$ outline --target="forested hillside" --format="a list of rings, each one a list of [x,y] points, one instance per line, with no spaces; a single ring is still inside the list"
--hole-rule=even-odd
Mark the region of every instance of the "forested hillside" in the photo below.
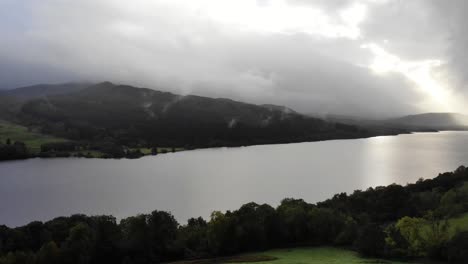
[[[45,152],[41,156],[58,156],[83,155],[97,150],[104,157],[138,157],[142,155],[142,149],[153,150],[163,147],[175,149],[186,149],[210,147],[281,143],[367,137],[380,134],[357,126],[328,122],[302,115],[286,107],[271,105],[254,105],[221,98],[217,99],[190,95],[184,96],[147,89],[109,83],[105,82],[95,85],[67,84],[63,87],[47,86],[37,86],[22,88],[5,93],[0,99],[9,102],[10,106],[5,107],[9,112],[4,118],[37,130],[42,133],[68,139],[68,143],[44,146]]]

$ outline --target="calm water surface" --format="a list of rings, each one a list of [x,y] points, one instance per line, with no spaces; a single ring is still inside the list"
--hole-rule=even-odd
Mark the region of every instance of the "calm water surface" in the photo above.
[[[208,217],[213,210],[237,209],[241,205],[251,201],[276,205],[285,197],[302,198],[311,203],[326,199],[339,192],[351,192],[356,189],[365,189],[369,187],[394,183],[404,184],[414,182],[419,178],[431,178],[444,171],[452,171],[462,164],[468,164],[468,132],[438,132],[352,140],[341,140],[307,143],[196,150],[162,155],[134,160],[110,160],[71,158],[65,159],[35,159],[0,163],[0,224],[15,226],[24,224],[34,220],[47,220],[57,216],[79,213],[92,214],[111,214],[120,218],[141,213],[148,213],[155,209],[171,211],[182,224],[190,217],[197,216]]]

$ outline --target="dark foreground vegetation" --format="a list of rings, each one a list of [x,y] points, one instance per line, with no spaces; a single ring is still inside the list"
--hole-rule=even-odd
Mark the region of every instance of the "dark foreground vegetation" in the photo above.
[[[42,134],[67,139],[68,143],[48,144],[41,149],[40,156],[47,157],[57,157],[75,156],[78,152],[82,156],[91,156],[96,152],[101,153],[96,157],[119,158],[137,158],[144,154],[139,149],[153,150],[159,147],[167,147],[177,149],[189,149],[228,146],[241,146],[262,144],[285,143],[339,139],[358,138],[407,132],[402,130],[389,128],[376,130],[322,120],[303,115],[283,106],[249,104],[221,98],[216,99],[191,95],[184,96],[147,89],[109,83],[105,82],[100,84],[74,85],[70,84],[58,85],[45,85],[21,88],[0,94],[0,118],[36,130]],[[38,155],[30,150],[30,156]],[[3,143],[7,138],[0,139]]]
[[[284,199],[278,207],[248,203],[234,211],[213,212],[208,221],[201,218],[191,218],[186,225],[180,225],[169,212],[159,211],[130,217],[117,222],[113,216],[93,216],[77,215],[56,218],[47,222],[33,222],[25,226],[14,228],[0,226],[0,264],[27,263],[154,263],[192,259],[220,258],[237,254],[274,248],[308,246],[334,246],[354,249],[363,256],[407,260],[424,258],[455,263],[468,263],[468,232],[463,230],[468,224],[457,220],[458,226],[453,226],[453,220],[468,211],[468,168],[460,167],[454,172],[441,174],[433,179],[420,181],[406,186],[394,185],[372,188],[365,191],[356,191],[351,194],[341,193],[328,200],[315,204],[309,204],[302,200]]]

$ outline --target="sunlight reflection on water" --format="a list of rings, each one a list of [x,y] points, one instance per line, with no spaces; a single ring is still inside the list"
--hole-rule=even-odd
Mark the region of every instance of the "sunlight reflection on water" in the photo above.
[[[135,160],[63,159],[36,159],[0,163],[0,223],[14,226],[34,220],[46,220],[56,216],[75,213],[98,214],[112,214],[120,218],[157,209],[171,211],[182,224],[190,217],[202,215],[207,218],[213,210],[237,209],[241,205],[251,201],[276,205],[285,197],[302,198],[311,203],[326,199],[339,192],[351,192],[356,189],[365,189],[371,186],[414,182],[421,177],[427,178],[434,177],[440,172],[453,171],[460,165],[468,163],[468,132],[445,132],[441,133],[426,133],[352,140],[340,140],[306,143],[197,150],[147,157]]]

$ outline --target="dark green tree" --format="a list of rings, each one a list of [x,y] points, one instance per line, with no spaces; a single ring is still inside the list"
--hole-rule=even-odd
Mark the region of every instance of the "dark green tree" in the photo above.
[[[60,262],[60,250],[56,244],[56,243],[52,241],[43,245],[38,252],[36,257],[37,257],[36,263],[39,264],[59,264]]]

